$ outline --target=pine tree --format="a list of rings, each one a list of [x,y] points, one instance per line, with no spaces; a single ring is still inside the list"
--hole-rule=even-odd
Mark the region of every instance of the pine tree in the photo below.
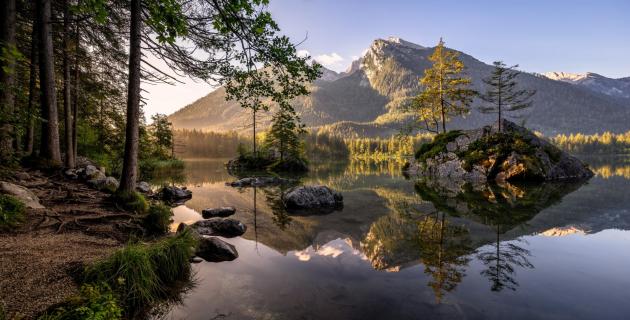
[[[412,107],[418,114],[418,120],[424,124],[427,131],[439,132],[440,124],[441,123],[442,132],[446,132],[446,123],[450,117],[455,116],[463,115],[469,112],[469,107],[476,92],[470,88],[471,79],[462,75],[464,68],[464,63],[458,58],[459,54],[444,47],[444,43],[441,38],[430,57],[429,55],[429,60],[433,63],[431,68],[425,70],[424,77],[420,80],[420,84],[424,89],[422,93],[416,97]]]
[[[303,127],[293,109],[281,106],[272,118],[272,125],[265,140],[266,146],[269,148],[277,150],[280,157],[280,162],[283,162],[288,159],[301,159],[303,150],[300,135],[306,132]]]
[[[496,113],[498,116],[498,128],[500,133],[502,131],[501,124],[502,117],[505,112],[513,112],[527,108],[532,105],[531,97],[535,94],[535,90],[529,90],[517,89],[517,83],[515,78],[521,73],[515,69],[519,65],[507,66],[501,61],[494,61],[495,68],[490,77],[483,80],[487,87],[487,91],[479,97],[488,104],[478,107],[482,113]]]

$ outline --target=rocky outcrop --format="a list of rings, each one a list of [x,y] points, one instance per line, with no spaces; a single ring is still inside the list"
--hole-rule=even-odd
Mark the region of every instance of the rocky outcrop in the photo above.
[[[108,192],[111,193],[115,192],[118,188],[119,186],[119,182],[113,177],[104,177],[106,178],[102,178],[90,180],[86,181],[88,185],[95,189]]]
[[[202,211],[202,215],[204,219],[212,218],[217,217],[227,217],[232,215],[235,214],[236,210],[234,207],[218,207],[220,208],[215,208],[203,209]]]
[[[319,185],[313,185],[311,186],[302,186],[296,187],[288,191],[283,197],[283,202],[286,208],[290,210],[295,209],[299,210],[304,209],[333,208],[343,207],[343,196],[339,193],[325,186]]]
[[[501,182],[505,181],[526,180],[547,181],[590,178],[593,174],[586,164],[562,151],[547,141],[537,136],[528,130],[504,119],[502,125],[502,132],[498,132],[498,123],[475,130],[448,133],[440,138],[436,138],[433,143],[420,150],[413,162],[406,168],[406,174],[412,177],[423,177],[443,182],[443,183],[460,185],[464,183],[481,184],[491,181]]]
[[[226,185],[233,187],[255,187],[272,186],[289,184],[297,182],[292,179],[287,179],[273,176],[271,177],[262,176],[260,177],[249,177],[243,178],[239,180],[231,182],[226,182]]]
[[[219,236],[229,238],[240,236],[246,232],[247,228],[243,223],[237,220],[233,219],[212,218],[195,222],[191,227],[195,230],[201,235],[214,236]]]
[[[24,187],[8,182],[0,181],[0,193],[11,195],[21,201],[27,208],[36,209],[40,209],[45,208],[40,202],[39,198],[30,190]]]

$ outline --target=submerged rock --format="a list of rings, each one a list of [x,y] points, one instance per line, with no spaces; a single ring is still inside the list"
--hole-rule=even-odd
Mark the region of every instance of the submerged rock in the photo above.
[[[216,217],[227,217],[232,215],[235,214],[236,209],[233,207],[218,207],[220,208],[216,208],[206,209],[202,210],[202,215],[204,219],[206,219]]]
[[[491,181],[535,180],[540,181],[546,181],[591,178],[593,173],[586,164],[564,152],[545,140],[526,129],[506,120],[502,120],[502,131],[498,132],[498,122],[491,126],[487,126],[480,129],[464,131],[453,131],[437,136],[432,143],[422,146],[416,155],[416,160],[406,167],[405,173],[410,176],[430,178],[447,184],[460,185],[464,183],[481,184]]]
[[[192,192],[184,188],[181,188],[169,186],[164,186],[158,194],[158,198],[162,199],[162,200],[175,202],[192,198]]]
[[[239,236],[245,233],[247,227],[241,222],[237,220],[233,219],[212,218],[195,222],[191,227],[196,230],[199,234],[203,235],[214,236],[220,236],[228,238]]]
[[[190,260],[191,263],[200,263],[204,261],[202,258],[195,256],[196,257],[192,257]]]
[[[296,187],[288,191],[283,197],[283,203],[287,209],[307,209],[330,208],[335,208],[343,206],[343,196],[339,193],[325,186],[319,185],[313,185],[311,186],[302,186]]]
[[[238,256],[238,252],[234,246],[222,240],[215,237],[202,237],[199,242],[196,252],[197,256],[209,262],[213,262],[230,261],[235,260]]]
[[[0,193],[11,195],[21,201],[28,208],[35,209],[39,209],[46,208],[40,204],[39,199],[32,191],[24,187],[14,184],[8,182],[0,181]]]
[[[248,178],[243,178],[239,180],[231,182],[226,182],[226,185],[234,187],[254,187],[271,186],[287,184],[295,183],[296,181],[291,179],[287,179],[278,177],[246,177]]]

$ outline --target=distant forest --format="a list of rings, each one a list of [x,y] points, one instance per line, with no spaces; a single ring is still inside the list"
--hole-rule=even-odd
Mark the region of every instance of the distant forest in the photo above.
[[[304,150],[308,158],[313,160],[322,159],[332,159],[342,157],[353,160],[383,160],[410,156],[421,144],[431,141],[433,135],[429,133],[423,133],[412,136],[392,136],[388,138],[345,138],[322,132],[314,131],[308,131],[304,136],[305,146]],[[174,136],[175,152],[178,157],[187,158],[203,158],[232,157],[238,154],[239,148],[248,148],[251,144],[251,137],[240,135],[236,132],[221,133],[195,130],[174,130]],[[562,149],[574,154],[630,154],[630,131],[622,134],[616,134],[608,132],[593,135],[577,134],[566,135],[562,134],[546,138]]]

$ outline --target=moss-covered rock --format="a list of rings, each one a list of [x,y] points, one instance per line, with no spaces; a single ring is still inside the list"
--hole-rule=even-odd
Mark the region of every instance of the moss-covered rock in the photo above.
[[[407,167],[406,172],[409,176],[419,176],[442,180],[447,180],[460,186],[463,182],[482,183],[489,181],[511,181],[515,180],[542,181],[590,178],[593,174],[586,164],[562,151],[550,143],[524,128],[506,120],[502,120],[502,131],[498,133],[498,123],[475,130],[463,131],[453,131],[436,136],[433,142],[422,146],[416,154],[416,160]]]

